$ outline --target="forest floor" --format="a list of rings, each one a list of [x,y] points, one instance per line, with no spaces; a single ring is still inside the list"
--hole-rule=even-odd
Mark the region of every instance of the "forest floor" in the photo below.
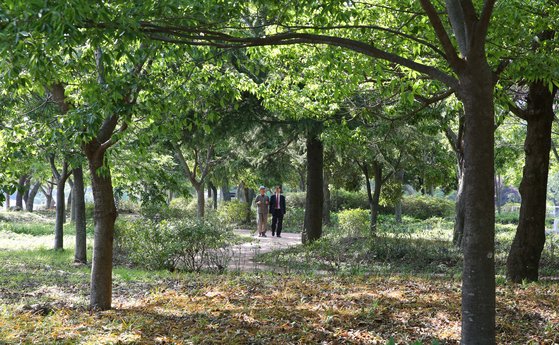
[[[67,249],[58,252],[48,249],[52,244],[52,219],[32,218],[17,223],[4,221],[0,213],[0,344],[395,344],[458,344],[460,332],[460,278],[457,274],[426,273],[440,266],[439,262],[424,271],[400,270],[398,265],[407,261],[384,256],[383,260],[392,269],[374,272],[322,270],[319,275],[311,268],[289,271],[290,260],[313,261],[312,252],[302,252],[299,234],[286,234],[281,238],[254,238],[251,244],[244,243],[248,270],[236,269],[235,264],[223,274],[154,271],[118,266],[113,269],[113,310],[97,312],[88,310],[90,265],[74,266],[71,230],[66,238]],[[497,328],[499,344],[559,344],[559,284],[554,280],[518,285],[510,285],[498,278],[497,295]],[[334,262],[324,254],[338,252],[335,260],[358,257],[355,251],[366,241],[358,239],[353,241],[345,240],[327,247],[314,246],[325,253],[321,256],[314,253],[317,261]],[[423,243],[411,242],[417,251],[410,252],[416,265],[423,262]],[[385,241],[382,246],[392,253],[400,253],[411,248]],[[288,252],[277,261],[273,258],[280,252]],[[259,263],[259,257],[267,257],[265,264]],[[240,231],[239,235],[250,236],[250,232]],[[427,256],[426,262],[435,258]]]

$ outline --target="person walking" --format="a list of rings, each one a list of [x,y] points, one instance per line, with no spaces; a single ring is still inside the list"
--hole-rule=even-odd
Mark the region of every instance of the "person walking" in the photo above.
[[[265,194],[266,190],[265,186],[260,186],[259,190],[260,194],[255,198],[255,202],[257,210],[257,226],[259,234],[259,237],[266,237],[267,226],[268,216],[268,209],[270,202],[269,197]]]
[[[277,233],[277,237],[281,237],[282,225],[284,215],[286,212],[286,202],[285,197],[281,193],[282,191],[281,186],[277,185],[275,189],[275,194],[270,197],[270,202],[269,209],[272,216],[272,236],[275,236]]]

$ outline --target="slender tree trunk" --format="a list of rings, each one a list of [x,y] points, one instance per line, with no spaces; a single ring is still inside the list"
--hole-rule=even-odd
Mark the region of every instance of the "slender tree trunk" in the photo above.
[[[216,210],[217,210],[218,200],[217,189],[215,185],[211,182],[209,183],[209,187],[212,192],[213,209]]]
[[[323,210],[323,224],[325,225],[329,225],[331,224],[330,217],[331,207],[330,192],[329,185],[328,172],[325,171],[323,177],[324,178],[323,183],[323,193],[324,197]]]
[[[378,217],[379,211],[379,204],[381,188],[383,183],[382,176],[382,165],[375,162],[373,165],[374,180],[375,184],[374,185],[374,192],[372,197],[371,210],[371,234],[376,234],[377,230]]]
[[[86,233],[86,222],[85,199],[83,173],[81,165],[73,169],[74,180],[73,191],[73,206],[75,217],[75,222],[76,238],[74,262],[86,264],[87,260]]]
[[[397,223],[401,223],[402,219],[402,196],[400,196],[397,201],[395,205],[395,220]],[[396,180],[400,185],[403,189],[404,183],[404,172],[401,168],[396,172],[395,176]]]
[[[25,187],[27,179],[28,179],[28,175],[22,175],[19,179],[16,194],[16,208],[20,210],[23,210],[23,195],[25,191]]]
[[[70,186],[70,192],[68,197],[67,206],[67,210],[69,210],[70,214],[70,222],[74,222],[75,221],[75,217],[74,198],[74,183],[72,179],[68,179],[68,182]]]
[[[56,206],[55,235],[54,250],[63,250],[63,229],[65,221],[65,193],[64,191],[66,182],[69,176],[68,171],[68,164],[65,160],[63,164],[64,166],[62,171],[57,177],[57,183]]]
[[[518,228],[510,250],[507,262],[507,277],[510,281],[519,283],[525,280],[530,281],[537,281],[539,274],[539,263],[545,242],[545,225],[547,185],[549,166],[549,154],[551,146],[552,123],[554,118],[553,105],[556,89],[552,93],[543,82],[535,82],[530,85],[527,101],[526,119],[527,123],[527,133],[524,144],[525,156],[525,165],[523,171],[523,175],[519,190],[521,195],[521,204]]]
[[[249,224],[251,221],[251,214],[250,210],[251,204],[252,198],[251,200],[250,189],[245,185],[244,184],[243,193],[244,197],[247,204],[247,210],[246,216],[245,223]]]
[[[307,137],[307,186],[304,229],[302,237],[303,243],[312,242],[321,238],[322,234],[322,221],[324,197],[323,192],[323,144],[320,138],[321,129],[319,130],[309,130]]]
[[[458,96],[464,104],[465,113],[464,152],[465,163],[464,168],[464,184],[463,189],[465,209],[463,248],[464,254],[462,292],[462,344],[495,344],[495,286],[494,237],[495,233],[494,192],[494,119],[493,86],[494,76],[481,51],[478,55],[473,53],[468,56],[468,63],[461,72]]]
[[[305,192],[306,190],[306,182],[305,177],[307,172],[305,171],[304,167],[300,169],[298,169],[299,179],[299,189],[301,192]]]
[[[374,228],[375,230],[376,226],[374,218],[373,219],[374,207],[373,194],[370,180],[370,176],[369,169],[367,163],[363,163],[361,166],[365,179],[366,183],[367,195],[370,214],[370,231],[373,235],[375,233]]]
[[[29,212],[33,212],[34,206],[34,201],[37,194],[41,187],[41,183],[39,182],[35,182],[35,183],[31,189],[30,188],[30,192],[26,202],[26,210]]]
[[[222,197],[223,201],[227,202],[231,201],[231,197],[229,189],[229,185],[228,182],[224,182],[221,187]]]
[[[92,264],[90,306],[95,309],[106,310],[111,308],[112,296],[112,264],[113,256],[114,224],[117,217],[117,212],[114,200],[112,181],[109,166],[99,171],[103,166],[104,156],[104,152],[96,141],[86,144],[85,151],[88,161],[91,177],[94,202],[94,222],[95,226],[94,235],[94,246]]]
[[[495,179],[495,200],[497,211],[497,212],[500,216],[501,213],[501,209],[502,189],[503,189],[502,182],[500,174],[496,174]]]
[[[204,218],[205,210],[205,194],[204,185],[205,184],[201,183],[199,184],[195,184],[194,187],[197,193],[197,217],[198,219],[202,219]]]
[[[29,177],[25,182],[25,189],[23,195],[23,201],[26,206],[27,206],[28,201],[31,188],[31,177]]]
[[[5,209],[8,210],[10,209],[10,193],[7,192],[5,193],[6,197]]]

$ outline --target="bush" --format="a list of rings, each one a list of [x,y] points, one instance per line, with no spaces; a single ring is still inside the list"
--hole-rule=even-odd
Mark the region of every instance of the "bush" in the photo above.
[[[349,210],[343,210],[338,213],[338,222],[340,231],[345,235],[350,236],[359,236],[367,234],[370,227],[370,216],[369,211],[361,209],[351,209]]]
[[[420,195],[416,196],[408,196],[403,198],[402,203],[402,209],[404,214],[419,219],[427,219],[433,217],[448,217],[454,215],[455,205],[453,201],[443,198]]]
[[[517,225],[519,221],[519,213],[515,212],[503,212],[500,214],[496,213],[495,216],[495,221],[496,223],[505,224],[513,224]]]
[[[217,220],[186,220],[164,220],[158,221],[145,218],[141,218],[131,222],[117,223],[116,242],[120,252],[124,252],[132,263],[150,269],[166,269],[170,271],[181,270],[192,272],[198,272],[205,269],[222,271],[226,268],[232,254],[228,246],[234,242],[235,236],[227,227],[223,227]]]
[[[331,190],[330,196],[331,202],[331,211],[337,211],[347,209],[355,209],[359,208],[364,209],[369,209],[367,194],[363,192],[350,192],[341,189]],[[286,197],[286,201],[288,205],[298,208],[305,208],[306,192],[298,192],[296,193],[288,193]]]
[[[221,220],[227,224],[232,224],[237,225],[242,224],[246,224],[248,219],[251,221],[256,219],[256,211],[251,209],[249,204],[238,200],[234,200],[232,201],[223,203],[221,207],[218,210],[218,215]]]
[[[283,229],[282,231],[286,232],[301,233],[304,223],[305,212],[304,208],[299,207],[295,207],[289,206],[283,220]]]

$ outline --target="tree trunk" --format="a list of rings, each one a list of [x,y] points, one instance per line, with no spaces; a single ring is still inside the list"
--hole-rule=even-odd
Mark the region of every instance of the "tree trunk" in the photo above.
[[[72,179],[68,179],[68,182],[70,186],[70,192],[68,197],[67,206],[67,210],[71,211],[70,212],[70,222],[74,222],[75,220],[74,198],[74,181],[73,183]]]
[[[323,224],[326,225],[330,225],[331,223],[330,219],[331,205],[330,194],[329,183],[328,174],[325,170],[323,177],[324,178],[323,183],[323,193],[324,197],[323,210]]]
[[[537,281],[539,273],[539,263],[545,242],[545,225],[547,185],[549,166],[549,154],[551,146],[552,123],[554,118],[553,103],[556,90],[552,92],[541,82],[535,82],[530,85],[527,101],[526,119],[527,123],[527,133],[524,144],[525,156],[525,163],[522,179],[519,190],[521,195],[521,202],[519,224],[507,260],[507,279],[518,284],[524,280]]]
[[[29,212],[33,212],[34,206],[34,201],[37,194],[41,187],[41,182],[36,182],[30,190],[26,203],[26,210]]]
[[[502,189],[502,182],[500,174],[496,174],[495,179],[495,205],[496,203],[497,212],[500,216],[501,213],[501,209]]]
[[[464,183],[464,179],[463,158],[461,161],[462,166],[458,168],[458,188],[456,196],[455,207],[455,219],[453,237],[453,243],[456,247],[461,248],[463,240],[464,232],[465,210],[465,197],[463,191]]]
[[[117,217],[117,212],[114,200],[112,182],[109,167],[104,167],[103,171],[98,171],[103,165],[105,151],[100,148],[96,141],[86,144],[85,151],[88,161],[91,177],[94,202],[94,246],[92,263],[91,284],[90,307],[95,309],[106,310],[111,308],[112,294],[112,264],[113,256],[114,224]]]
[[[305,192],[306,190],[306,185],[305,176],[306,172],[304,168],[304,167],[300,169],[298,169],[299,179],[299,191],[301,192]]]
[[[30,191],[32,187],[31,186],[31,178],[29,177],[25,182],[25,187],[23,195],[23,201],[26,206],[27,206]]]
[[[397,201],[395,205],[395,220],[397,223],[401,223],[402,219],[402,196],[400,196]],[[396,180],[400,185],[403,189],[404,183],[404,172],[401,168],[396,172],[395,176]]]
[[[65,193],[64,191],[66,182],[69,175],[67,174],[68,164],[65,160],[63,170],[61,174],[59,175],[57,183],[56,206],[55,234],[54,250],[63,250],[63,227],[66,219],[65,214]]]
[[[204,185],[205,184],[201,183],[199,184],[195,184],[194,187],[197,193],[197,217],[198,219],[202,219],[204,218],[205,210],[205,194]]]
[[[74,262],[86,264],[87,260],[86,235],[86,223],[85,200],[83,172],[81,165],[73,169],[74,180],[73,191],[73,206],[75,217],[75,226],[76,234],[75,251]]]
[[[322,234],[322,222],[324,195],[323,194],[323,144],[319,137],[322,130],[309,130],[307,137],[307,179],[305,217],[303,236],[303,243],[312,242],[321,238]]]
[[[241,202],[247,202],[245,195],[245,188],[244,181],[241,181],[237,188],[237,194],[236,192],[237,197],[237,201],[238,200]]]
[[[464,152],[465,163],[463,188],[465,213],[463,247],[464,254],[462,292],[462,344],[495,344],[495,280],[494,243],[495,228],[494,197],[494,124],[493,82],[494,76],[482,52],[469,54],[467,64],[461,72],[458,96],[464,104],[465,113]]]
[[[16,194],[16,208],[20,210],[23,210],[23,195],[25,191],[25,187],[27,179],[28,179],[28,175],[22,175],[19,179]]]
[[[370,176],[368,166],[365,162],[361,166],[365,179],[367,192],[368,202],[370,214],[370,230],[371,234],[375,233],[374,229],[376,228],[376,224],[374,218],[373,219],[374,207],[374,201],[372,189],[370,180]]]
[[[10,209],[10,193],[6,192],[5,194],[6,196],[6,200],[5,209],[8,210]]]
[[[231,201],[231,197],[229,189],[229,186],[227,182],[224,182],[222,185],[221,189],[222,193],[222,197],[223,201],[227,202]]]
[[[247,204],[247,209],[249,210],[246,214],[245,223],[249,224],[251,221],[251,211],[250,213],[251,202],[252,200],[250,194],[250,189],[245,185],[244,184],[243,193],[244,197]]]
[[[217,210],[218,200],[217,190],[216,186],[212,183],[210,181],[209,186],[211,190],[212,192],[213,210]]]

